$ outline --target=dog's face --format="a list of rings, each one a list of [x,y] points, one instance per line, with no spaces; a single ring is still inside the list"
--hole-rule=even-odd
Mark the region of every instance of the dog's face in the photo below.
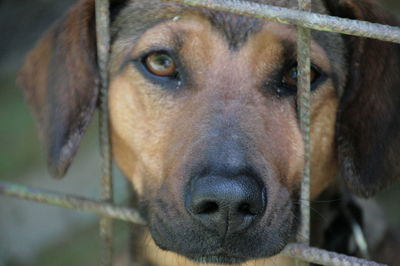
[[[297,211],[299,186],[303,168],[303,143],[296,110],[296,27],[217,12],[188,10],[156,24],[140,34],[134,42],[129,42],[130,35],[120,37],[114,44],[114,61],[110,89],[110,108],[114,154],[121,168],[134,185],[142,199],[152,235],[158,246],[181,253],[191,258],[230,260],[269,256],[279,252],[294,234],[296,225],[294,221]],[[312,69],[313,104],[313,140],[318,161],[312,194],[317,194],[330,183],[336,173],[336,166],[333,149],[335,120],[339,86],[344,83],[336,75],[345,67],[342,49],[329,51],[323,42],[313,41]],[[329,39],[338,47],[344,47],[343,41],[337,36]]]
[[[297,75],[295,27],[231,14],[158,2],[119,1],[113,10],[113,39],[111,55],[109,101],[113,153],[119,166],[132,183],[141,200],[141,207],[153,238],[160,248],[172,251],[198,261],[232,263],[275,255],[297,234],[300,182],[304,166],[304,147],[296,105]],[[399,55],[397,46],[369,40],[345,39],[341,35],[315,32],[312,41],[312,85],[312,197],[317,197],[340,173],[358,194],[369,195],[399,175],[399,169],[394,163],[398,157],[399,134],[395,132],[400,117],[393,112],[399,105],[400,92],[394,88],[400,83],[392,77]],[[88,63],[95,60],[94,50],[82,57],[81,50],[95,49],[92,28],[74,29],[83,24],[92,25],[93,1],[80,1],[61,24],[68,34],[51,32],[31,55],[22,75],[28,95],[45,130],[43,134],[48,140],[48,155],[52,169],[62,175],[75,152],[81,134],[94,108],[97,91],[79,89],[66,94],[68,82],[80,82],[79,86],[96,88],[98,71],[95,66]],[[374,14],[369,3],[315,1],[313,11],[389,23],[385,16]],[[375,70],[366,65],[366,56],[383,60],[371,51],[378,46],[387,46],[393,56]],[[56,52],[43,58],[43,50],[58,44],[64,38],[72,39],[71,52],[65,60]],[[49,65],[61,61],[72,77],[65,77],[63,72],[48,73]],[[295,7],[298,1],[265,1],[265,3],[289,7]],[[34,86],[27,84],[39,64],[48,70],[36,74]],[[56,93],[46,91],[38,85],[54,86]],[[377,71],[383,76],[379,82],[369,75]],[[46,115],[55,108],[61,109],[60,115]],[[68,80],[58,85],[57,78]],[[388,93],[398,96],[388,100]],[[386,173],[388,178],[377,176]]]

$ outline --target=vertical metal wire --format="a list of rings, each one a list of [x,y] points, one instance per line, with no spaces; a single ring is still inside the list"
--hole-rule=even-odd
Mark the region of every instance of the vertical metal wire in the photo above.
[[[297,102],[300,121],[300,125],[304,141],[304,171],[301,186],[301,194],[300,198],[301,206],[301,223],[298,237],[298,241],[309,246],[310,230],[310,177],[311,173],[310,169],[311,165],[311,149],[310,128],[311,120],[310,107],[311,101],[310,76],[311,66],[310,53],[311,33],[310,29],[299,27],[297,28],[298,36],[297,54],[298,68],[298,93]],[[299,0],[298,2],[300,10],[311,11],[311,0]],[[298,262],[298,265],[309,265],[305,262]]]
[[[110,147],[109,132],[108,96],[108,85],[109,81],[108,76],[108,64],[110,48],[110,36],[109,27],[110,23],[109,18],[109,0],[96,0],[96,26],[97,40],[98,62],[101,80],[100,97],[100,137],[101,153],[103,161],[102,166],[103,175],[102,178],[102,200],[108,203],[113,203],[113,189],[112,166],[111,151]],[[103,254],[102,265],[112,265],[113,255],[113,232],[112,219],[108,217],[103,216],[100,221],[100,235],[103,241]]]

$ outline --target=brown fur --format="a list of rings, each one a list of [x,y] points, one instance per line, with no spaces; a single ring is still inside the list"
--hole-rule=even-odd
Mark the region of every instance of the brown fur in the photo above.
[[[55,176],[63,176],[77,150],[83,133],[92,117],[96,107],[98,90],[98,73],[96,59],[96,51],[94,25],[94,1],[79,1],[69,12],[67,16],[58,22],[52,29],[39,43],[36,48],[28,55],[27,62],[21,72],[19,80],[25,89],[25,93],[29,102],[31,103],[39,125],[39,129],[44,143],[50,172]]]
[[[296,29],[292,26],[197,8],[186,8],[179,5],[152,1],[118,1],[118,5],[112,5],[112,48],[111,52],[109,102],[113,154],[119,166],[132,184],[140,200],[140,206],[149,225],[149,230],[143,238],[144,247],[142,254],[150,263],[162,265],[189,265],[193,262],[173,252],[162,251],[157,245],[185,255],[200,249],[206,254],[217,248],[212,236],[195,223],[185,209],[185,192],[191,177],[199,172],[209,158],[226,159],[223,164],[238,150],[232,146],[220,146],[226,141],[241,147],[246,156],[246,161],[264,184],[269,197],[265,212],[256,225],[239,239],[232,240],[232,245],[241,249],[236,253],[249,260],[250,265],[267,264],[291,265],[294,261],[277,254],[288,242],[294,240],[298,222],[299,188],[304,163],[303,152],[304,147],[296,111],[295,96],[278,94],[282,69],[295,59]],[[394,163],[400,159],[399,115],[400,97],[398,72],[400,51],[398,45],[328,33],[314,32],[313,36],[311,61],[324,73],[324,78],[312,94],[312,173],[311,198],[315,199],[338,184],[337,176],[342,176],[351,190],[359,195],[370,196],[399,177],[399,167]],[[63,176],[77,148],[81,137],[94,111],[98,90],[98,73],[95,53],[93,0],[80,0],[44,38],[29,56],[20,78],[38,120],[46,146],[50,168],[55,175]],[[172,86],[155,82],[140,69],[138,57],[153,47],[174,51],[179,57],[179,66],[184,79]],[[315,1],[313,11],[383,23],[395,23],[393,19],[368,1],[327,1]],[[261,2],[292,8],[297,1],[266,0]]]

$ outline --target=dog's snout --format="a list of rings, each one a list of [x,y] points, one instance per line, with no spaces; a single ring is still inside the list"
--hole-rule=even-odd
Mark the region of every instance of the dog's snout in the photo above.
[[[250,225],[256,217],[262,214],[265,208],[265,193],[262,185],[257,182],[254,177],[244,175],[235,177],[230,177],[209,175],[195,179],[190,186],[190,191],[187,196],[186,203],[186,208],[192,215],[196,219],[209,229],[216,231],[222,236],[243,230],[250,226]]]

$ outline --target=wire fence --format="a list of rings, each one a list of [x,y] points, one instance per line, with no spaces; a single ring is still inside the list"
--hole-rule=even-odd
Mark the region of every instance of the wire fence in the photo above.
[[[305,167],[301,190],[301,200],[309,203],[310,187],[310,170],[311,152],[310,129],[310,51],[311,29],[322,31],[334,32],[392,42],[400,44],[400,28],[391,26],[330,16],[321,14],[311,13],[311,0],[299,0],[299,10],[277,7],[268,5],[236,0],[173,0],[173,1],[192,6],[197,6],[275,21],[280,23],[298,25],[298,70],[299,74],[298,87],[298,110],[305,146]],[[100,135],[101,153],[103,161],[102,192],[102,199],[98,200],[37,189],[5,182],[0,182],[0,194],[19,198],[93,213],[101,215],[100,226],[100,232],[104,245],[104,251],[103,265],[112,265],[113,259],[113,239],[112,220],[117,219],[137,224],[146,224],[137,210],[119,206],[113,205],[113,185],[111,152],[109,136],[108,93],[108,85],[109,81],[107,68],[110,48],[110,31],[109,0],[96,0],[96,19],[98,60],[101,76],[100,109]],[[312,263],[327,265],[384,265],[373,262],[320,249],[309,247],[310,225],[310,215],[309,204],[302,204],[301,211],[301,224],[297,243],[288,244],[281,254],[298,259],[301,265]]]
[[[304,171],[301,186],[300,198],[302,202],[309,202],[310,198],[311,151],[310,128],[311,115],[310,110],[311,91],[310,78],[311,65],[310,58],[311,30],[302,26],[298,26],[297,29],[298,35],[297,46],[298,78],[297,85],[298,89],[297,96],[297,100],[298,112],[300,120],[300,127],[304,142]],[[297,241],[307,246],[310,244],[310,208],[308,204],[300,204],[301,221],[300,227],[297,238]],[[298,0],[299,9],[303,11],[311,11],[311,0]],[[304,261],[297,261],[297,266],[305,266],[309,264]]]
[[[112,204],[113,202],[113,187],[112,164],[112,158],[110,145],[109,130],[108,94],[108,86],[109,82],[108,71],[108,64],[110,48],[110,23],[109,0],[96,0],[95,4],[96,16],[96,26],[97,46],[98,64],[101,82],[100,93],[100,106],[99,119],[100,123],[99,128],[100,141],[102,160],[102,167],[103,173],[102,180],[102,198],[105,203]],[[104,246],[103,259],[103,265],[111,265],[113,256],[113,222],[111,218],[105,215],[100,220],[100,234]]]

